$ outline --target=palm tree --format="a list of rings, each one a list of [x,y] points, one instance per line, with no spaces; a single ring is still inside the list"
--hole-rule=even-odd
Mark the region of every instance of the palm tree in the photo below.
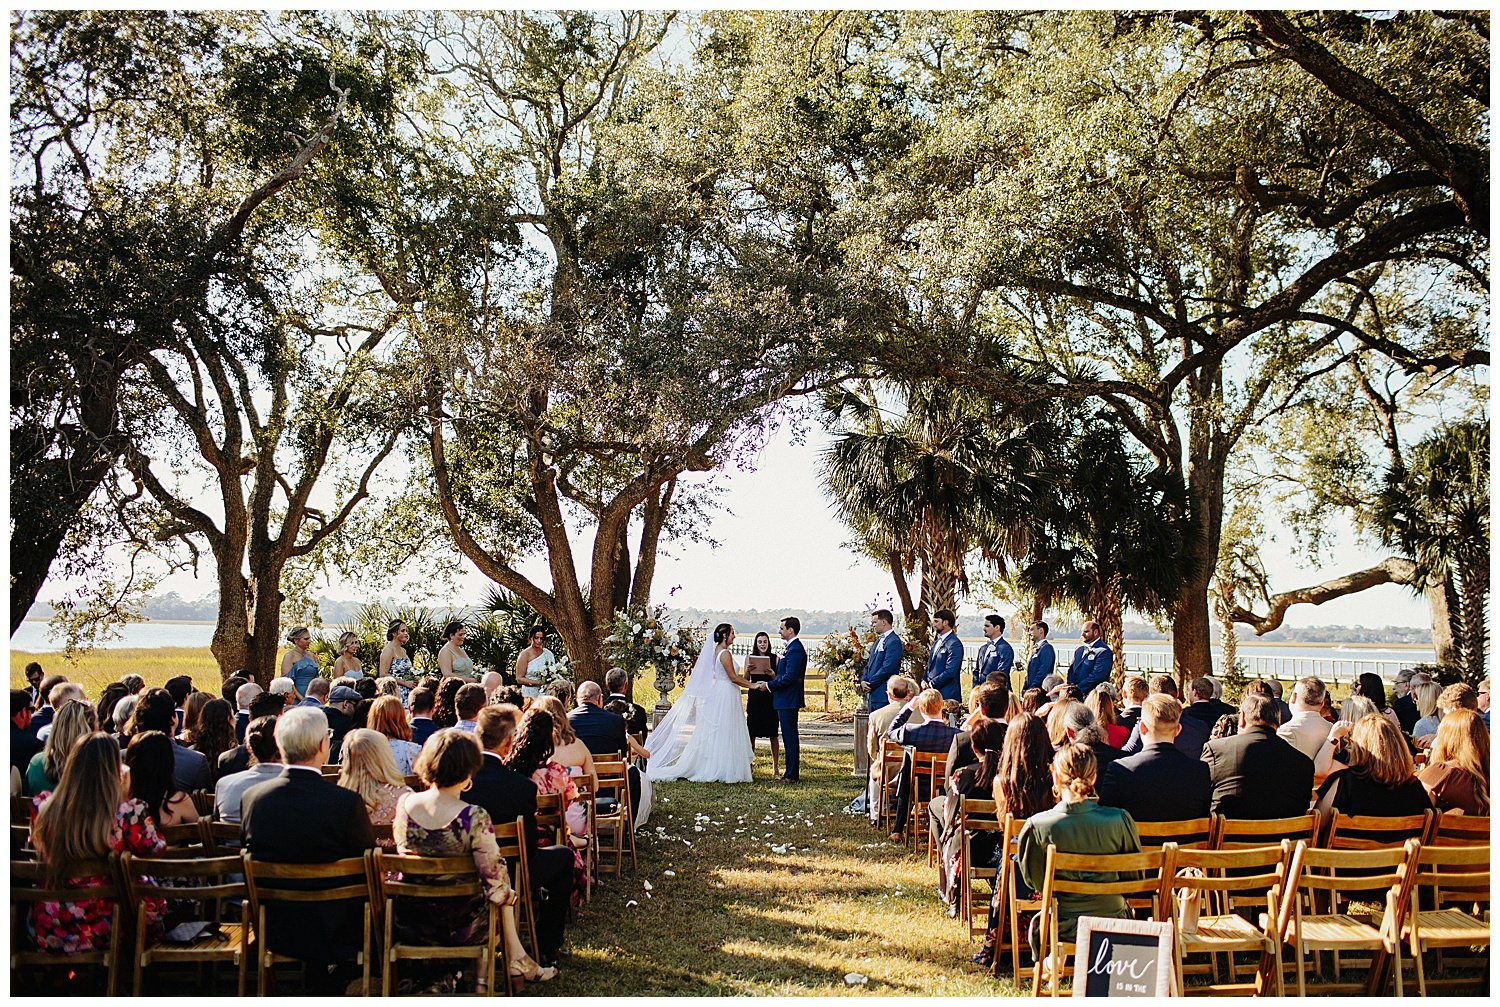
[[[1415,447],[1408,468],[1393,466],[1386,476],[1384,489],[1376,501],[1375,514],[1384,544],[1403,550],[1415,563],[1414,589],[1422,593],[1435,584],[1447,593],[1459,672],[1467,682],[1476,683],[1486,675],[1487,632],[1490,550],[1489,527],[1489,439],[1487,423],[1470,421],[1454,424],[1434,432]]]
[[[867,381],[857,388],[842,387],[824,403],[840,434],[823,456],[822,479],[840,517],[855,534],[859,548],[890,567],[915,654],[923,654],[929,641],[929,619],[936,610],[955,607],[958,594],[969,589],[965,559],[975,552],[995,561],[1004,556],[1010,529],[1022,525],[1016,514],[1026,509],[1037,485],[1035,474],[1046,469],[1041,456],[1052,435],[1044,420],[1034,420],[993,400],[935,382],[894,382],[889,388],[900,399],[899,412],[888,420],[874,388]],[[919,596],[914,602],[908,578],[920,570]]]

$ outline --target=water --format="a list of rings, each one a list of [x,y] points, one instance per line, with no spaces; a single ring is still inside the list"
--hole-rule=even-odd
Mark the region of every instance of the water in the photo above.
[[[1402,668],[1435,660],[1432,648],[1336,644],[1247,644],[1239,645],[1238,654],[1245,663],[1249,677],[1275,677],[1287,681],[1313,673],[1330,682],[1348,682],[1362,672],[1374,672],[1389,681]],[[208,648],[214,628],[213,623],[149,622],[122,626],[119,638],[103,642],[100,649],[181,647]],[[1144,641],[1126,644],[1126,663],[1133,669],[1168,671],[1171,667],[1171,643],[1164,641]],[[26,620],[10,640],[12,650],[42,653],[61,651],[61,643],[49,638],[49,624],[43,620]],[[1077,640],[1053,640],[1060,662],[1068,662]],[[971,661],[983,639],[964,639],[965,649]],[[1214,647],[1215,667],[1220,668],[1219,649]],[[810,649],[816,646],[816,638],[809,637],[805,642]]]

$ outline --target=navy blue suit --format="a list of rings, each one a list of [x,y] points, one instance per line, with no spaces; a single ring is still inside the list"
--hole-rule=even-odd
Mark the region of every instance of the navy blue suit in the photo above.
[[[787,643],[777,666],[775,676],[765,684],[772,694],[772,706],[777,712],[786,762],[785,779],[793,781],[799,779],[800,761],[800,748],[798,732],[798,711],[805,705],[804,684],[807,656],[800,639],[795,637]]]
[[[901,638],[892,631],[881,636],[873,645],[861,680],[872,687],[867,699],[868,709],[872,713],[888,704],[887,684],[889,679],[899,673],[904,649]]]
[[[976,687],[985,681],[989,674],[997,672],[1005,676],[1009,686],[1009,676],[1015,660],[1014,648],[1001,636],[987,642],[980,647],[976,660],[973,683]]]
[[[436,726],[431,717],[416,717],[411,720],[412,742],[420,746],[436,732]]]
[[[1092,645],[1081,645],[1076,650],[1072,662],[1069,667],[1067,679],[1070,684],[1076,685],[1082,695],[1086,697],[1098,684],[1109,679],[1112,670],[1113,652],[1100,638]]]
[[[1043,639],[1038,644],[1035,652],[1028,662],[1023,687],[1023,691],[1033,688],[1040,688],[1044,679],[1055,671],[1057,661],[1055,651],[1050,641]]]
[[[949,631],[939,643],[934,643],[929,655],[924,676],[928,686],[938,690],[946,700],[962,701],[960,673],[963,660],[964,648],[956,633]]]
[[[954,739],[961,731],[941,720],[912,725],[908,723],[913,711],[909,708],[897,715],[887,733],[889,740],[919,752],[936,753],[948,753]],[[912,761],[909,754],[904,759],[901,775],[898,781],[896,796],[896,821],[892,831],[902,831],[911,802]],[[931,794],[919,793],[917,800],[930,800]],[[925,791],[925,783],[919,789]]]

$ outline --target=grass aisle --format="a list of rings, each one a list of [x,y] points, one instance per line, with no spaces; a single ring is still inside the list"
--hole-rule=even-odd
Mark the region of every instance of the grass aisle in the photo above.
[[[760,752],[753,785],[673,783],[659,787],[651,820],[638,837],[639,869],[634,875],[606,875],[591,904],[580,910],[568,934],[572,957],[557,980],[535,991],[549,994],[692,995],[961,995],[1014,993],[1008,979],[997,980],[968,960],[979,946],[968,942],[962,921],[948,918],[935,892],[935,872],[921,859],[878,837],[865,818],[841,813],[860,787],[850,773],[850,752],[803,750],[801,784],[787,787],[770,781],[769,755]],[[868,986],[845,986],[847,972],[869,976]]]

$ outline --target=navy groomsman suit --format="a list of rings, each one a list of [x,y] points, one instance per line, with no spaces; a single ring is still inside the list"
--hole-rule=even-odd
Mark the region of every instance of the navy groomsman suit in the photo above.
[[[1038,643],[1035,652],[1028,662],[1024,684],[1023,691],[1033,688],[1040,688],[1044,679],[1055,671],[1057,661],[1054,648],[1050,641],[1045,638]]]
[[[1005,676],[1008,686],[1009,678],[1015,659],[1014,648],[1001,636],[985,642],[978,651],[973,679],[973,684],[977,686],[985,681],[989,674],[997,672]]]
[[[932,645],[924,675],[928,686],[938,690],[946,700],[961,701],[960,673],[963,660],[964,648],[956,633],[950,630]]]
[[[888,630],[874,643],[861,680],[872,688],[868,696],[868,710],[872,713],[887,705],[889,701],[887,686],[888,680],[899,673],[904,649],[903,640],[892,630]]]
[[[1076,686],[1085,698],[1098,684],[1109,679],[1112,669],[1113,653],[1101,636],[1091,644],[1080,645],[1076,650],[1068,670],[1067,681]]]

